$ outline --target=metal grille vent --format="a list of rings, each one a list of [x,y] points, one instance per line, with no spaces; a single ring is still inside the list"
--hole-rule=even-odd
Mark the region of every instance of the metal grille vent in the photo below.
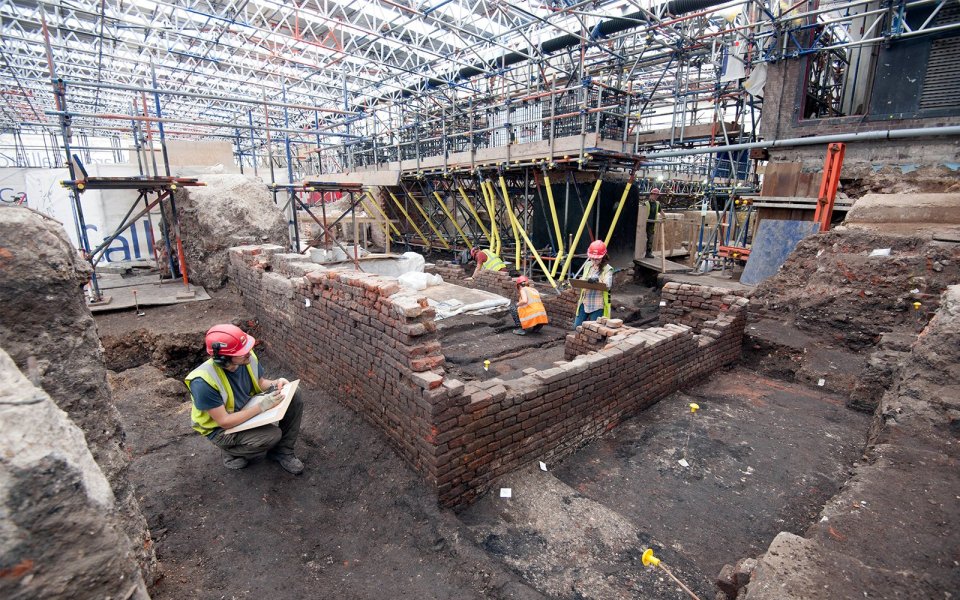
[[[937,109],[956,109],[960,103],[960,67],[956,64],[960,54],[960,36],[955,35],[950,37],[938,39],[932,43],[925,75],[920,105],[920,110]],[[953,5],[944,7],[937,16],[935,24],[941,25],[960,21],[960,7]]]

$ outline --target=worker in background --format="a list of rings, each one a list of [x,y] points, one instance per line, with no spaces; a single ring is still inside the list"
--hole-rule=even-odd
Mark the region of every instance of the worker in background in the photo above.
[[[518,296],[517,302],[511,305],[510,309],[516,328],[512,332],[517,335],[525,335],[529,332],[534,333],[538,332],[548,321],[546,310],[538,290],[529,286],[529,278],[521,275],[515,280]]]
[[[590,244],[587,251],[588,261],[582,269],[580,279],[595,283],[601,283],[606,286],[607,290],[582,289],[579,300],[574,325],[574,329],[586,321],[593,321],[601,316],[610,317],[610,292],[613,282],[614,269],[609,263],[606,245],[602,240],[596,240]]]
[[[255,339],[237,327],[229,324],[214,325],[207,332],[205,338],[206,352],[212,357],[188,374],[185,381],[193,400],[192,416],[193,428],[221,449],[225,468],[237,470],[247,466],[249,459],[264,455],[278,462],[283,469],[294,474],[302,473],[304,465],[294,454],[294,446],[298,436],[302,414],[302,405],[299,389],[294,395],[283,418],[279,422],[229,434],[225,430],[235,427],[279,404],[282,398],[281,390],[290,382],[283,378],[271,380],[264,377],[263,368],[253,350]],[[278,389],[259,403],[249,403],[252,397],[274,386]]]
[[[658,199],[661,192],[658,188],[654,188],[649,191],[648,198],[643,204],[647,207],[646,232],[646,245],[645,258],[651,258],[655,257],[652,250],[655,234],[655,227],[661,209],[661,205]]]
[[[507,266],[501,258],[489,248],[481,249],[474,247],[470,252],[470,257],[476,261],[476,267],[473,273],[468,279],[472,279],[476,277],[482,269],[494,271],[498,271],[507,270]]]

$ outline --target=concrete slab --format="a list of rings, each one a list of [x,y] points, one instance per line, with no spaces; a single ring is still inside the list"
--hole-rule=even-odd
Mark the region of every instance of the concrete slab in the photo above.
[[[960,193],[912,193],[908,194],[867,194],[858,200],[846,217],[845,224],[849,225],[857,223],[917,223],[960,224]]]
[[[847,216],[843,224],[845,227],[909,235],[928,235],[938,239],[955,239],[960,237],[960,193],[908,193],[903,194],[868,194],[859,199]]]
[[[108,303],[87,305],[93,313],[129,308],[176,304],[186,302],[192,302],[211,299],[209,295],[202,287],[191,285],[186,289],[181,279],[160,281],[157,274],[125,277],[118,274],[104,273],[97,276],[102,295],[111,299]],[[135,289],[137,293],[135,300],[133,292]]]

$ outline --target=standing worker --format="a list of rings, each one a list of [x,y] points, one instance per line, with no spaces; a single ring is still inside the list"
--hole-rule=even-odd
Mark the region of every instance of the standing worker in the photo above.
[[[506,270],[507,266],[501,258],[489,248],[481,249],[474,247],[470,252],[470,257],[476,261],[476,267],[473,273],[468,279],[472,279],[476,277],[482,269],[494,271],[499,271]]]
[[[220,324],[209,329],[205,337],[206,351],[212,357],[188,374],[185,381],[193,399],[192,418],[193,428],[222,450],[224,467],[236,470],[246,467],[250,458],[264,455],[278,462],[283,469],[293,474],[301,473],[305,465],[294,455],[294,448],[299,432],[303,406],[299,390],[294,395],[283,418],[277,424],[269,424],[230,434],[226,430],[237,426],[279,404],[282,398],[281,390],[290,383],[284,378],[270,380],[263,377],[263,369],[253,349],[256,339],[231,324]],[[250,398],[275,385],[278,392],[264,398],[260,404],[249,403]]]
[[[648,199],[643,203],[647,207],[646,230],[646,245],[645,258],[655,258],[652,250],[655,234],[655,227],[661,208],[661,204],[658,199],[661,192],[659,188],[652,188],[648,195]]]
[[[601,240],[596,240],[589,245],[587,253],[588,259],[588,264],[584,266],[580,279],[593,283],[601,283],[606,286],[606,290],[585,289],[581,290],[577,311],[574,323],[574,329],[586,321],[594,321],[601,316],[610,317],[610,289],[613,283],[614,268],[610,265],[605,243]]]
[[[519,299],[510,308],[516,328],[512,332],[517,335],[525,335],[529,332],[534,333],[538,332],[543,326],[549,322],[539,291],[529,285],[529,278],[521,275],[515,280]]]

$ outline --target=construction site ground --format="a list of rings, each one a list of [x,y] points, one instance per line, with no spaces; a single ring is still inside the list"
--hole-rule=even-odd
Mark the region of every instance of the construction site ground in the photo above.
[[[426,483],[396,455],[382,435],[334,399],[317,390],[304,389],[306,408],[298,449],[307,471],[295,478],[274,463],[259,461],[239,472],[223,468],[219,451],[189,428],[189,399],[181,378],[202,359],[202,332],[219,321],[255,325],[229,287],[208,301],[147,309],[141,318],[132,310],[97,315],[116,403],[126,430],[126,445],[133,459],[131,474],[154,539],[164,575],[152,588],[154,598],[291,598],[308,597],[395,598],[687,598],[662,572],[642,567],[639,556],[652,546],[672,571],[703,597],[714,597],[713,580],[722,565],[761,553],[779,531],[803,532],[846,479],[864,444],[869,418],[844,407],[843,398],[823,389],[772,379],[744,365],[719,372],[697,386],[669,397],[558,464],[538,465],[505,476],[475,505],[458,514],[438,508]],[[449,367],[460,377],[510,376],[523,368],[545,366],[562,359],[564,330],[551,325],[538,335],[522,336],[494,332],[510,318],[489,316],[448,321],[440,327]],[[655,316],[656,292],[637,288],[636,322]],[[260,353],[270,375],[296,376],[272,362],[267,339]],[[495,356],[490,370],[483,371],[483,356]],[[512,498],[500,498],[500,487],[512,488]],[[691,415],[691,401],[702,408]]]

